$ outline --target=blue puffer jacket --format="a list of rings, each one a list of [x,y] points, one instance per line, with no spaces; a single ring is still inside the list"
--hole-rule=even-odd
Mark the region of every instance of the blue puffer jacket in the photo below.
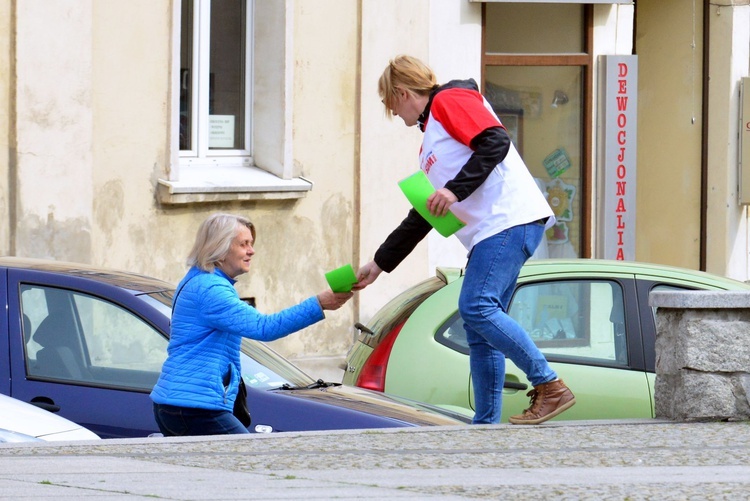
[[[173,309],[168,355],[159,378],[151,394],[152,400],[157,403],[183,407],[232,411],[238,388],[240,375],[240,346],[242,337],[265,341],[278,339],[324,319],[323,311],[316,297],[312,297],[295,306],[274,314],[264,315],[241,300],[234,286],[235,281],[217,268],[212,274],[193,267],[179,284],[177,291],[178,297]]]

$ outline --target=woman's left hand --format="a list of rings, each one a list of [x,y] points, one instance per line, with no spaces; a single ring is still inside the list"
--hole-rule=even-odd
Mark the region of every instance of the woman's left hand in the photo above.
[[[440,188],[431,195],[427,200],[427,207],[430,213],[434,216],[443,216],[447,214],[452,204],[458,201],[456,196],[449,190],[445,188]]]

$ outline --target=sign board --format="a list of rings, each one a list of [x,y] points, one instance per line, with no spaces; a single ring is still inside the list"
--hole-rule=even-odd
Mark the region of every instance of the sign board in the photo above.
[[[209,115],[209,148],[234,148],[235,117],[232,115]]]
[[[743,77],[741,83],[741,89],[740,138],[740,158],[738,180],[739,203],[743,205],[750,205],[750,77]]]
[[[601,61],[603,80],[601,84],[603,117],[602,124],[603,136],[602,181],[601,192],[602,196],[600,226],[603,259],[635,260],[636,219],[636,182],[637,108],[638,71],[637,56],[633,55],[601,56]]]

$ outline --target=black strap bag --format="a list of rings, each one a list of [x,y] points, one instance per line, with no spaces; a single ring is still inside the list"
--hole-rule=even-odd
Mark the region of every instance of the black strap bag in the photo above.
[[[238,391],[235,401],[233,411],[234,416],[246,427],[251,426],[251,416],[247,406],[247,390],[243,379],[241,376],[239,384]]]

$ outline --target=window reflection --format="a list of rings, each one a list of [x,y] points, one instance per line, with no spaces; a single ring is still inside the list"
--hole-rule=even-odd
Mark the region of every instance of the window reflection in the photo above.
[[[485,5],[484,32],[485,52],[483,56],[484,76],[483,93],[508,131],[512,140],[547,199],[557,219],[556,225],[548,230],[534,258],[568,258],[585,257],[589,252],[590,215],[586,205],[585,191],[590,184],[590,131],[586,130],[590,105],[586,89],[590,78],[591,57],[586,25],[591,22],[590,10],[579,4],[549,4],[489,3]]]
[[[582,183],[582,124],[583,70],[577,66],[489,66],[485,72],[485,96],[509,132],[524,161],[541,188],[547,195],[547,199],[557,219],[557,224],[546,233],[546,246],[542,245],[545,255],[536,257],[573,258],[580,256],[581,226],[582,221],[580,187]]]
[[[222,0],[212,2],[211,7],[210,79],[209,84],[209,149],[242,149],[244,141],[245,76],[245,0]]]

